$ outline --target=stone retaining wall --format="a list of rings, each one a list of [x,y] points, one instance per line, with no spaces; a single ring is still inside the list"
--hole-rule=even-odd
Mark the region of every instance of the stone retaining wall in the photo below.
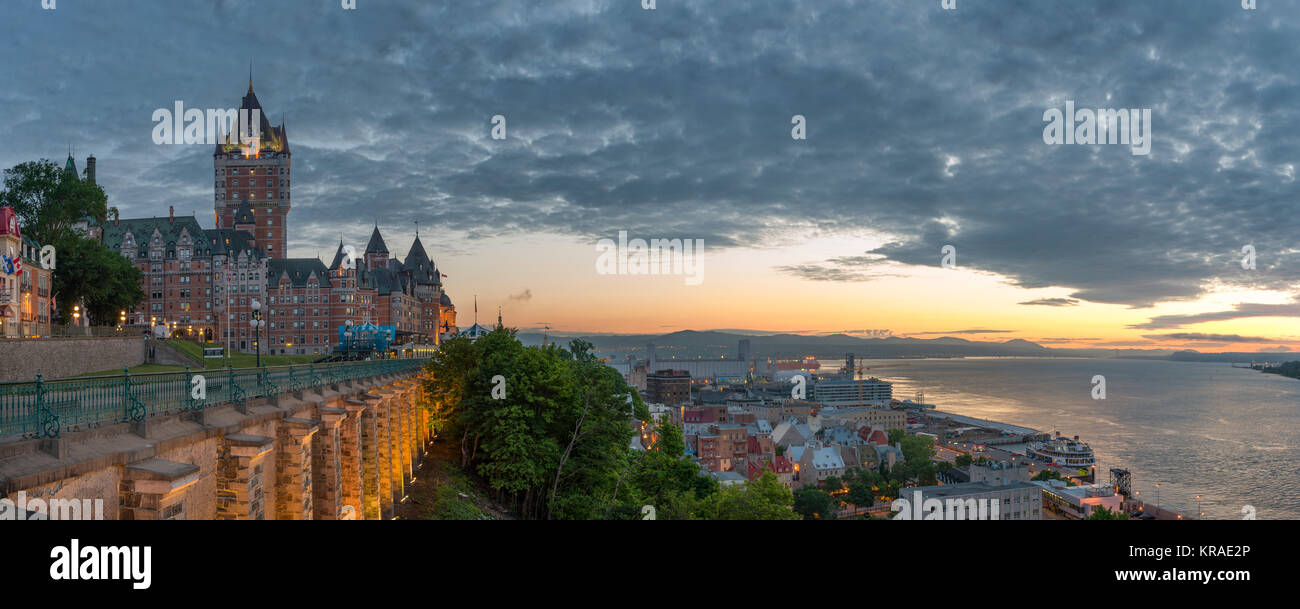
[[[408,373],[382,376],[232,405],[71,432],[55,439],[0,442],[0,496],[17,504],[23,498],[26,510],[46,513],[52,499],[102,500],[104,519],[390,519],[430,440],[428,415],[419,406],[420,384]]]
[[[132,336],[91,338],[51,338],[29,339],[8,338],[0,339],[0,382],[35,381],[38,370],[46,380],[109,370],[118,370],[139,365],[145,362],[145,338],[141,335]]]

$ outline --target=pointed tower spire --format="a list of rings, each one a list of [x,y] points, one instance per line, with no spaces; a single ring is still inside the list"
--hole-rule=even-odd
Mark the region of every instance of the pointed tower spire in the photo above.
[[[251,93],[253,90],[253,61],[250,57],[249,74],[249,92]]]
[[[503,329],[503,324],[502,319],[501,308],[499,305],[498,310],[498,314],[497,329]]]

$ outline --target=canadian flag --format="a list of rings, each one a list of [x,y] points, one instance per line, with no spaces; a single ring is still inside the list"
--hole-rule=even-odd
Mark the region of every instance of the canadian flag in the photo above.
[[[19,277],[22,273],[22,267],[21,256],[13,258],[14,267],[15,271],[14,274]]]

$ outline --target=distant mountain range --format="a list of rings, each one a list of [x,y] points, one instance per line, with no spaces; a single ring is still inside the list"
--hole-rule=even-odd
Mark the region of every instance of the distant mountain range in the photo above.
[[[1049,348],[1027,340],[979,341],[950,336],[929,339],[900,337],[860,338],[844,334],[806,335],[787,333],[760,335],[713,331],[684,330],[667,334],[585,335],[554,333],[548,336],[551,342],[567,343],[571,338],[580,338],[593,344],[601,356],[621,361],[629,354],[644,359],[647,343],[655,343],[657,358],[738,358],[738,344],[741,339],[750,340],[750,357],[801,357],[811,355],[819,358],[840,359],[850,352],[863,359],[880,358],[984,356],[1055,357],[1104,357],[1166,359],[1182,361],[1286,361],[1300,358],[1294,354],[1242,353],[1216,353],[1204,354],[1194,351],[1123,349],[1065,349]],[[540,344],[544,336],[539,333],[522,333],[518,336],[526,344]]]

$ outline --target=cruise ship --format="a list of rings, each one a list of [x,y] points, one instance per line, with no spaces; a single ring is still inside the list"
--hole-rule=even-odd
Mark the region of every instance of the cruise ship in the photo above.
[[[815,356],[808,355],[801,359],[797,358],[769,359],[768,364],[769,370],[774,371],[816,371],[820,369],[820,363]]]
[[[1092,450],[1088,444],[1079,441],[1079,437],[1075,436],[1071,439],[1059,435],[1049,440],[1031,443],[1026,448],[1027,455],[1033,460],[1059,467],[1081,468],[1085,469],[1095,464],[1095,458]]]

